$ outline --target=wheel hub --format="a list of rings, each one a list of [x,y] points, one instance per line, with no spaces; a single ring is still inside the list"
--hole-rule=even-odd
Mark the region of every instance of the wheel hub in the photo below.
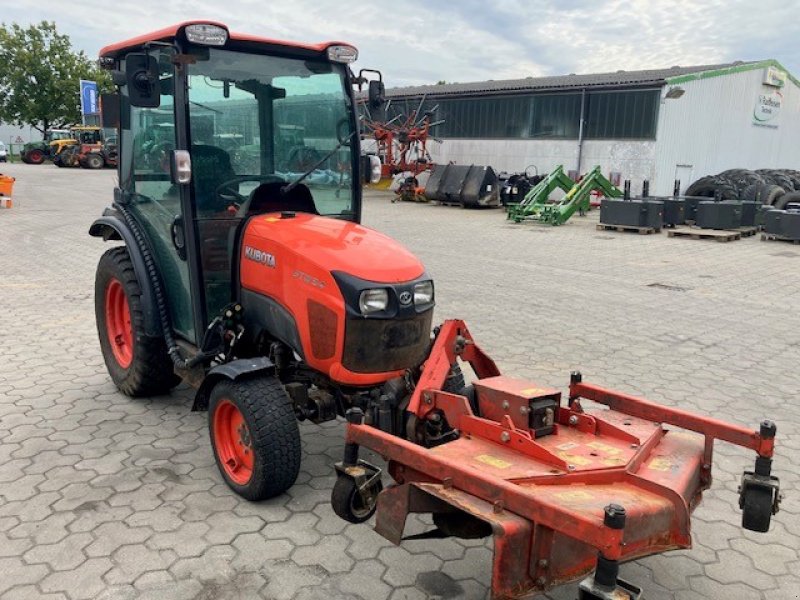
[[[227,477],[237,485],[246,485],[252,477],[254,464],[253,439],[242,413],[236,405],[229,399],[223,399],[216,407],[213,418],[213,442],[222,469]]]
[[[129,303],[127,296],[121,282],[117,279],[111,279],[107,285],[105,295],[105,313],[107,333],[113,355],[118,364],[124,369],[129,367],[133,359],[133,337]]]

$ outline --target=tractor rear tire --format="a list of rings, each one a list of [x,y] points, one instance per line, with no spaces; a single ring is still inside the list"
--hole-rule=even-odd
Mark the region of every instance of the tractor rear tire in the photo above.
[[[272,376],[254,376],[233,381],[225,379],[217,383],[211,391],[209,402],[209,432],[216,463],[225,481],[232,490],[247,500],[258,501],[282,494],[294,484],[299,473],[301,458],[300,432],[292,402],[278,379]]]
[[[758,197],[761,202],[766,205],[774,205],[779,198],[786,193],[786,190],[780,186],[773,184],[764,184],[759,188]]]
[[[141,288],[136,276],[127,248],[116,247],[106,251],[101,257],[97,268],[95,284],[95,313],[100,345],[105,363],[114,383],[124,394],[135,397],[166,394],[181,381],[174,373],[172,361],[168,355],[163,338],[146,336],[144,330],[144,317]]]
[[[793,203],[800,203],[800,191],[796,191],[794,192],[787,192],[778,198],[773,205],[773,208],[780,210],[786,210],[788,204]]]

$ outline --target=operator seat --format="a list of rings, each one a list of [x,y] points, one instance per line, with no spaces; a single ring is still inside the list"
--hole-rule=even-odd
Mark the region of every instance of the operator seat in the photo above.
[[[310,190],[306,185],[300,183],[287,193],[281,193],[281,189],[287,185],[284,181],[272,181],[260,184],[252,193],[247,203],[243,205],[245,218],[252,215],[274,212],[291,211],[319,215]]]
[[[218,147],[204,144],[193,144],[191,152],[192,166],[192,176],[195,193],[196,207],[200,214],[217,213],[226,209],[228,204],[215,192],[219,185],[238,176],[233,169],[230,156],[226,151]]]

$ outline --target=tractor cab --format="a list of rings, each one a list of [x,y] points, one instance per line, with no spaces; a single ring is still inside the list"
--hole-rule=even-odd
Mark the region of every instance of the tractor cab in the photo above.
[[[173,328],[187,341],[198,345],[208,323],[232,300],[233,257],[237,230],[246,218],[256,213],[294,211],[356,222],[360,220],[360,187],[357,183],[358,144],[348,63],[357,57],[354,47],[336,43],[312,45],[287,43],[230,33],[224,25],[211,23],[187,23],[103,48],[100,60],[112,71],[119,86],[119,162],[120,184],[117,200],[125,205],[146,231],[164,275]]]
[[[72,146],[101,146],[103,139],[103,131],[99,126],[83,125],[74,125],[69,129],[67,134],[56,137],[49,141],[49,153],[52,158],[59,156],[65,148]]]

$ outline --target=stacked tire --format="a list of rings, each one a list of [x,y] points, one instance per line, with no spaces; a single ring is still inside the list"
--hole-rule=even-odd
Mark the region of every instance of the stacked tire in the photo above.
[[[729,169],[716,175],[702,177],[690,185],[685,192],[686,196],[718,197],[724,200],[731,199],[751,202],[756,201],[782,210],[790,203],[800,203],[800,171],[789,169],[760,169],[755,171],[744,169]]]

